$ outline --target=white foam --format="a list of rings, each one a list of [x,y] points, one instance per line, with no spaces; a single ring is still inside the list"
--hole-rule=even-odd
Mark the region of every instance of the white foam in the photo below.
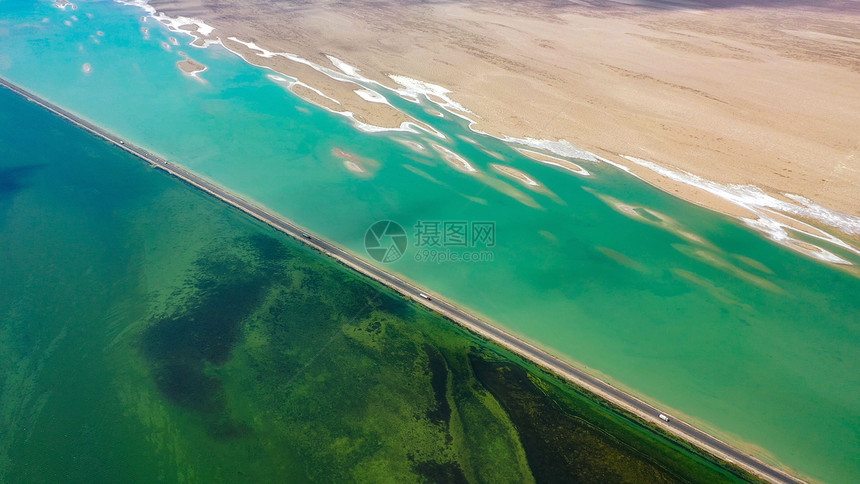
[[[761,217],[757,219],[745,218],[741,220],[748,226],[763,233],[776,242],[820,260],[827,262],[844,265],[852,265],[850,262],[820,247],[810,244],[803,244],[791,237],[789,233],[785,230],[786,226],[773,218]]]
[[[287,52],[274,52],[260,46],[253,42],[245,41],[236,37],[227,37],[227,39],[242,45],[252,50],[258,56],[268,59],[274,57],[283,57],[292,61],[309,66],[325,74],[336,73],[330,69],[327,69],[294,54]],[[366,132],[377,132],[391,130],[400,131],[400,128],[384,128],[380,126],[374,126],[357,120],[354,113],[347,111],[336,111],[325,108],[330,112],[341,115],[350,119],[355,127]],[[314,87],[297,79],[288,80],[280,76],[269,75],[270,79],[289,83],[289,87],[301,86],[338,105],[343,105],[340,101],[328,95]],[[369,101],[373,94],[385,99],[382,95],[365,88],[365,94],[356,90],[356,94]],[[345,63],[341,63],[340,67],[344,75],[350,75],[349,70],[357,70]],[[272,68],[255,64],[245,59],[250,64],[277,72]],[[241,54],[225,46],[231,52],[243,58]],[[341,61],[333,57],[329,57],[333,63]],[[340,78],[341,76],[336,75],[329,77]]]
[[[184,16],[172,17],[162,13],[156,13],[152,17],[168,26],[171,30],[187,32],[195,36],[208,37],[215,29],[201,20]],[[187,30],[180,27],[194,26],[196,30]]]
[[[390,104],[384,96],[377,92],[367,89],[359,89],[354,91],[358,96],[365,100],[369,102],[383,104]]]
[[[158,13],[156,9],[147,3],[147,0],[114,0],[118,3],[137,7],[142,9],[151,17],[165,25],[170,31],[184,33],[193,37],[192,46],[201,48],[205,48],[213,44],[219,44],[220,40],[211,40],[207,38],[213,33],[215,29],[200,19],[182,16],[175,17],[171,17],[163,13]],[[194,26],[194,30],[187,30],[180,27]],[[200,41],[200,45],[196,44]]]
[[[144,10],[148,15],[152,16],[156,13],[156,9],[148,4],[147,0],[115,0],[119,3],[125,5],[135,6]]]
[[[450,90],[441,86],[411,78],[406,76],[392,74],[388,76],[396,83],[403,87],[396,91],[399,95],[418,100],[422,95],[450,111],[458,111],[462,113],[475,114],[447,96],[452,92]],[[431,97],[439,98],[442,102],[432,99]]]
[[[294,62],[306,65],[332,79],[343,82],[352,83],[362,88],[354,92],[365,100],[373,102],[382,102],[384,95],[370,88],[371,86],[400,94],[404,91],[392,90],[359,74],[359,70],[335,57],[327,56],[337,70],[322,66],[294,54],[286,52],[275,52],[264,48],[253,42],[245,41],[231,35],[228,40],[244,45],[253,51],[258,57],[269,58],[279,56]],[[416,129],[420,129],[442,139],[446,139],[445,135],[431,126],[414,122],[403,122],[399,128],[386,128],[361,122],[356,119],[354,113],[345,111],[341,112],[330,110],[330,112],[344,116],[350,119],[356,128],[366,132],[403,131],[417,133]],[[243,58],[252,65],[256,65],[241,54],[224,46],[229,50]],[[257,65],[276,72],[270,67]],[[440,90],[445,90],[438,86],[434,86]],[[310,88],[306,83],[301,85]],[[320,93],[327,98],[332,99]]]
[[[536,160],[541,163],[549,165],[558,167],[572,172],[584,176],[591,176],[590,172],[580,167],[581,168],[577,170],[572,167],[558,163],[547,160]]]
[[[569,142],[565,140],[554,141],[537,139],[528,137],[526,138],[515,138],[508,136],[503,136],[502,139],[507,142],[519,144],[548,151],[564,157],[573,158],[586,161],[595,162],[602,160],[594,154],[585,150],[576,147]]]
[[[372,82],[371,80],[359,74],[359,69],[356,68],[331,55],[325,56],[331,61],[333,65],[337,68],[343,73],[355,80],[358,80],[366,82]]]
[[[214,45],[219,45],[253,65],[265,68],[278,74],[274,69],[251,62],[248,58],[224,44],[220,39],[206,39],[215,29],[201,20],[182,16],[174,18],[158,12],[144,0],[114,0],[119,3],[138,7],[142,9],[151,17],[165,25],[169,30],[186,34],[195,38],[191,45],[195,47],[204,48]],[[332,56],[328,58],[339,71],[320,66],[297,55],[285,52],[276,52],[270,51],[250,41],[245,41],[232,36],[227,39],[245,46],[253,51],[258,57],[269,58],[280,56],[292,61],[306,65],[336,80],[357,83],[358,81],[380,85],[360,75],[358,69]],[[330,112],[348,118],[356,128],[362,131],[371,133],[382,132],[401,132],[418,133],[419,126],[415,123],[403,122],[399,128],[385,128],[358,121],[353,113],[348,111],[336,111],[323,106],[319,106]],[[317,89],[296,79],[287,79],[279,75],[268,77],[276,82],[287,82],[291,86],[302,86],[339,105],[340,101],[329,96]],[[358,94],[367,100],[374,99],[385,98],[367,88],[368,93]],[[191,31],[180,28],[189,25],[195,26],[196,31]],[[430,131],[439,136],[445,137],[441,133]],[[201,40],[200,46],[196,43]]]
[[[314,64],[295,55],[289,53],[269,51],[253,42],[247,41],[231,36],[227,39],[240,44],[254,51],[255,55],[265,58],[271,58],[279,56],[311,66]],[[328,95],[316,88],[295,78],[286,78],[281,75],[270,75],[266,76],[273,81],[288,83],[288,89],[297,86],[301,86],[338,105],[343,105],[340,101]],[[227,50],[242,58],[251,65],[264,68],[276,73],[281,74],[270,67],[253,63],[240,53],[222,44]],[[354,117],[354,113],[343,111],[337,111],[318,105],[319,106],[333,113],[342,115],[351,119],[354,124],[359,123]],[[358,128],[364,131],[368,131],[374,128],[384,129],[380,127],[373,127],[362,122],[363,127]]]
[[[332,113],[344,116],[350,119],[355,128],[368,133],[395,132],[407,132],[417,134],[418,132],[414,123],[404,122],[397,128],[388,128],[365,123],[356,119],[355,118],[354,113],[348,111],[340,112],[329,110]]]
[[[853,234],[860,234],[860,218],[830,210],[796,195],[786,195],[798,204],[794,204],[769,196],[756,186],[722,185],[685,172],[676,172],[641,159],[623,156],[627,160],[647,168],[666,177],[707,191],[756,213],[760,219],[741,219],[749,226],[764,233],[772,239],[798,250],[802,250],[802,245],[788,235],[787,226],[766,213],[768,209],[797,216],[808,217]],[[246,46],[258,56],[265,58],[280,56],[292,61],[306,65],[336,80],[355,83],[362,87],[354,92],[368,102],[387,102],[384,96],[367,85],[373,85],[380,89],[390,90],[406,99],[419,102],[422,96],[450,112],[469,121],[471,129],[475,122],[464,115],[473,113],[449,97],[450,90],[442,86],[400,75],[388,76],[402,88],[393,90],[361,75],[360,70],[332,56],[326,56],[337,70],[324,67],[292,53],[270,51],[252,42],[243,41],[235,37],[228,37],[233,41]],[[220,40],[205,39],[215,30],[201,20],[182,16],[174,18],[159,13],[144,0],[115,0],[120,3],[139,7],[173,31],[185,33],[195,38],[192,46],[207,47],[212,44],[219,44],[253,64],[240,54],[226,47]],[[504,136],[500,140],[550,152],[563,157],[593,162],[603,162],[636,176],[629,168],[576,147],[566,140],[555,141]],[[403,131],[417,133],[416,127],[442,138],[446,136],[432,127],[404,121],[399,128],[383,128],[358,121],[352,112],[331,110],[322,106],[329,111],[349,118],[357,129],[368,132]],[[848,263],[843,259],[823,249],[803,251],[828,262]],[[858,250],[839,239],[828,234],[809,233],[809,235],[822,239],[859,254]],[[282,77],[271,77],[275,80],[305,87],[338,104],[339,101],[298,80],[288,81]],[[195,30],[191,31],[179,28],[193,24]],[[475,169],[467,163],[468,168]]]
[[[826,208],[798,195],[785,194],[797,204],[781,200],[767,194],[759,187],[752,185],[724,185],[687,172],[678,172],[648,161],[629,156],[619,155],[627,160],[649,169],[665,177],[703,190],[751,211],[757,215],[758,219],[740,218],[745,224],[765,234],[771,239],[794,249],[802,251],[813,257],[830,262],[849,264],[847,261],[823,249],[815,250],[804,250],[799,241],[792,238],[787,229],[795,230],[838,246],[860,255],[860,251],[849,244],[830,234],[824,233],[795,218],[800,217],[813,219],[850,234],[860,234],[860,218],[832,210]],[[792,219],[796,225],[808,227],[807,231],[785,224],[773,217],[775,212]]]
[[[244,41],[232,36],[227,39],[243,45],[252,50],[257,51],[256,54],[257,55],[264,58],[269,58],[274,57],[281,54],[270,51],[259,46],[256,43],[248,41]]]
[[[291,82],[291,80],[281,76],[272,74],[268,74],[267,77],[271,80],[281,83],[287,83]]]
[[[199,75],[201,74],[208,70],[208,67],[204,66],[202,69],[190,72],[183,72],[196,80],[205,84],[209,83]]]
[[[309,85],[303,82],[297,80],[290,83],[290,87],[297,86],[301,86],[317,94],[322,97],[331,101],[339,105],[343,104],[338,100]]]

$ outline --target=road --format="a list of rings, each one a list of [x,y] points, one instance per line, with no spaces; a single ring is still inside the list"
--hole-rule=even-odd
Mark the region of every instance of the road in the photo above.
[[[801,483],[805,482],[735,448],[699,429],[673,417],[667,423],[657,417],[663,412],[649,404],[619,389],[472,315],[434,295],[426,289],[419,288],[377,267],[323,239],[303,236],[310,231],[237,196],[198,175],[128,142],[59,107],[32,94],[0,77],[0,85],[68,120],[193,186],[206,192],[288,235],[297,239],[369,277],[447,317],[456,323],[482,336],[507,348],[525,358],[607,400],[612,403],[726,461],[734,464],[770,482],[779,483]],[[431,295],[430,299],[422,298],[421,294]]]

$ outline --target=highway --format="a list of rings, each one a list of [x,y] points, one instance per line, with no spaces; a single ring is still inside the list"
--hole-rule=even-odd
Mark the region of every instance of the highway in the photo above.
[[[392,289],[441,314],[469,330],[505,347],[551,372],[593,393],[723,460],[734,464],[770,482],[779,483],[802,483],[805,482],[735,448],[689,424],[670,416],[670,422],[661,421],[658,416],[665,412],[567,363],[487,322],[471,315],[425,289],[417,287],[318,237],[302,235],[310,232],[283,218],[237,196],[198,175],[128,142],[57,106],[34,95],[0,77],[0,85],[68,120],[144,160],[148,163],[221,200],[290,236],[341,262],[364,275],[380,282]],[[421,293],[430,295],[430,299],[421,298]]]

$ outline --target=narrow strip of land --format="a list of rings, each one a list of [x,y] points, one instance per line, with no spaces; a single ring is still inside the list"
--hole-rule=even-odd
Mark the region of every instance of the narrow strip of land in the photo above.
[[[237,196],[209,181],[140,147],[136,146],[37,96],[0,77],[0,85],[43,107],[144,160],[150,164],[215,197],[288,235],[292,236],[364,275],[371,278],[441,314],[458,324],[510,350],[573,383],[607,400],[613,404],[722,459],[771,482],[780,483],[800,483],[805,482],[733,447],[703,431],[676,418],[672,418],[667,422],[660,419],[661,411],[649,404],[621,390],[474,316],[438,297],[423,297],[428,291],[372,265],[328,241],[307,235],[307,231],[287,220]]]

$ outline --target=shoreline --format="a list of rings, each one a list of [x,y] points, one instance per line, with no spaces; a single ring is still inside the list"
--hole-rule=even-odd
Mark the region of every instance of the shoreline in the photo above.
[[[421,294],[433,294],[395,275],[371,265],[342,248],[323,239],[305,236],[306,231],[288,220],[241,198],[184,168],[130,143],[0,77],[0,85],[145,161],[149,164],[216,198],[285,234],[294,238],[351,269],[428,308],[478,336],[501,346],[566,381],[655,427],[658,433],[669,434],[669,438],[680,439],[709,454],[715,459],[740,468],[770,482],[787,483],[798,483],[803,481],[740,450],[683,421],[674,419],[666,423],[659,418],[660,410],[638,398],[576,367],[440,298],[424,298]]]
[[[358,69],[328,55],[337,71],[289,53],[269,51],[253,43],[230,37],[233,42],[251,48],[247,55],[227,46],[219,37],[207,43],[220,45],[249,64],[273,71],[280,75],[289,75],[266,63],[258,64],[249,59],[248,55],[255,55],[265,60],[279,57],[308,66],[328,79],[349,83],[384,99],[381,94],[366,88],[363,84],[370,84],[388,92],[418,102],[420,94],[448,113],[468,121],[470,130],[474,133],[492,137],[510,144],[524,146],[549,152],[554,155],[515,147],[518,152],[538,163],[552,165],[583,176],[592,176],[589,172],[568,158],[582,162],[605,163],[632,176],[669,195],[736,220],[770,240],[814,259],[839,266],[860,277],[860,272],[854,264],[818,246],[806,244],[791,237],[786,229],[790,229],[860,255],[860,246],[855,245],[860,233],[860,218],[823,207],[804,197],[785,193],[769,194],[756,185],[722,184],[685,171],[680,171],[627,155],[610,153],[597,149],[598,154],[580,148],[563,139],[557,141],[529,138],[517,138],[504,134],[488,133],[477,128],[480,121],[473,119],[476,115],[449,98],[450,90],[403,76],[389,75],[400,87],[392,87],[361,75]],[[398,131],[419,129],[444,138],[432,127],[403,112],[411,121],[405,121],[397,128],[362,122],[353,113],[337,111],[315,96],[304,96],[293,87],[304,87],[340,105],[338,100],[301,81],[293,81],[290,89],[294,94],[308,102],[335,114],[346,115],[358,130],[369,132]],[[467,160],[445,148],[435,148],[455,170],[470,173],[474,170]],[[369,103],[393,107],[389,102],[370,101],[356,90],[356,94]],[[783,211],[771,209],[774,204],[782,204]],[[752,197],[742,191],[755,192]]]
[[[217,12],[187,0],[153,0],[148,7],[162,16],[191,15],[212,26],[206,39],[214,39],[250,63],[292,76],[326,91],[334,72],[338,79],[369,82],[397,94],[418,89],[453,114],[469,120],[474,131],[530,147],[529,141],[573,149],[573,144],[550,140],[569,140],[585,153],[629,173],[673,196],[736,219],[780,244],[791,236],[790,230],[800,230],[810,235],[859,253],[860,216],[851,188],[860,182],[859,143],[851,127],[860,124],[848,87],[860,68],[840,57],[817,57],[813,44],[798,42],[794,31],[761,34],[761,28],[783,21],[793,24],[811,15],[801,8],[775,13],[764,8],[732,10],[706,16],[690,11],[649,10],[643,12],[626,5],[597,13],[579,5],[547,12],[548,19],[486,7],[381,5],[369,10],[356,5],[305,14],[287,5],[269,13],[291,12],[295,34],[284,38],[255,27],[235,15],[248,7],[231,3]],[[382,108],[350,92],[341,96],[330,91],[360,117],[385,126]],[[403,30],[394,26],[381,33],[374,28],[387,19],[402,19],[427,28],[423,43],[401,45]],[[793,205],[776,217],[732,188],[753,186],[770,200]],[[347,22],[377,33],[362,50],[364,34],[346,43],[334,26]],[[788,243],[782,245],[826,262],[847,265],[835,256]],[[761,79],[786,79],[785,72],[798,72],[798,79],[776,86]],[[680,178],[693,175],[716,187],[718,193]],[[808,219],[816,219],[827,235],[803,226]],[[567,45],[591,45],[595,52],[569,51]],[[602,52],[606,40],[627,47]],[[821,10],[813,14],[836,23],[831,11]],[[810,95],[809,84],[832,86]],[[815,36],[816,42],[843,42],[837,38]],[[463,36],[484,42],[464,47]],[[850,217],[849,224],[832,222],[841,216]],[[646,160],[661,170],[628,159]],[[700,61],[707,70],[689,68]],[[641,59],[661,59],[655,63],[643,63]],[[785,194],[799,194],[802,200],[789,198]],[[561,55],[569,61],[556,66]],[[846,36],[857,30],[846,26]],[[184,31],[197,38],[203,33]],[[698,33],[692,26],[708,27]],[[339,60],[346,59],[361,71]]]
[[[332,113],[347,116],[357,129],[367,132],[424,130],[438,135],[434,128],[385,102],[371,101],[362,91],[371,92],[384,99],[378,89],[417,103],[422,95],[450,114],[468,121],[470,130],[508,143],[543,150],[538,155],[545,157],[550,153],[561,157],[608,164],[674,197],[729,217],[776,243],[806,256],[838,267],[860,277],[860,270],[856,264],[821,246],[806,243],[791,234],[795,231],[860,256],[860,217],[827,208],[805,197],[782,192],[766,185],[766,190],[755,184],[738,184],[706,178],[674,165],[660,164],[586,144],[588,150],[572,145],[569,141],[513,137],[499,133],[500,123],[483,118],[450,98],[454,93],[445,87],[401,75],[388,74],[387,79],[394,82],[395,86],[367,77],[357,68],[331,55],[322,56],[331,67],[297,54],[268,50],[255,42],[211,34],[217,29],[196,18],[182,17],[173,18],[140,0],[129,3],[138,6],[169,29],[193,37],[192,46],[202,48],[217,44],[251,64],[291,78],[287,87],[293,94]],[[467,166],[449,161],[455,169],[469,171]],[[537,162],[546,164],[545,160],[536,159],[516,147],[521,153]],[[580,170],[567,169],[579,175],[589,174],[580,166]],[[312,76],[311,85],[302,80]],[[485,125],[492,128],[491,132],[483,131]],[[565,163],[577,164],[566,159]]]

